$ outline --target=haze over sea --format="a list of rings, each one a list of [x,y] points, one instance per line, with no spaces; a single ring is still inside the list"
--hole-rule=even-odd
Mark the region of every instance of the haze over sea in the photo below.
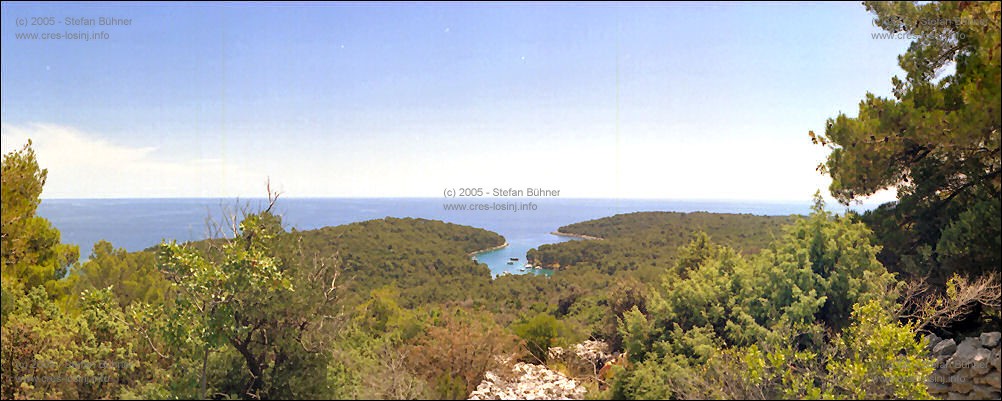
[[[761,215],[808,214],[811,202],[711,201],[687,200],[523,198],[516,199],[366,198],[280,198],[273,211],[281,215],[286,229],[306,230],[388,217],[409,217],[430,219],[487,229],[505,237],[509,244],[506,248],[477,255],[477,260],[488,264],[494,275],[510,272],[517,274],[524,263],[526,251],[543,244],[567,241],[573,239],[549,234],[564,225],[624,213],[651,211],[746,213]],[[207,238],[209,218],[217,221],[241,205],[248,205],[251,210],[260,210],[268,203],[263,199],[218,199],[200,198],[172,199],[44,199],[37,214],[49,220],[62,232],[62,242],[79,245],[82,259],[88,259],[94,243],[102,239],[130,251],[136,251],[155,246],[163,240],[191,241]],[[444,205],[472,202],[525,203],[531,202],[536,205],[536,210],[496,211],[446,210]],[[506,262],[514,256],[520,261],[511,265]]]

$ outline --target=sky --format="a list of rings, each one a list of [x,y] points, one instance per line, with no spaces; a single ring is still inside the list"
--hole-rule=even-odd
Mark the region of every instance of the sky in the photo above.
[[[871,38],[879,30],[860,3],[678,3],[608,4],[434,3],[240,4],[70,3],[2,3],[2,153],[19,149],[30,138],[48,177],[42,198],[261,197],[267,180],[286,197],[441,197],[447,188],[540,188],[560,190],[561,198],[640,198],[750,200],[808,200],[819,189],[826,193],[830,179],[815,172],[828,151],[809,142],[808,131],[824,132],[825,120],[842,112],[854,117],[866,92],[890,97],[892,76],[902,74],[896,59],[908,47],[908,40]],[[129,25],[71,25],[76,20],[129,19]],[[61,39],[24,38],[32,34],[60,34]],[[892,190],[873,197],[875,202],[894,199]]]

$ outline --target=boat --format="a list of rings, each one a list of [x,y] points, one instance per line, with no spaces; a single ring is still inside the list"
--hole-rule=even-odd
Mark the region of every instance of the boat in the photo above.
[[[531,264],[526,264],[524,267],[524,269],[534,269],[533,265]]]
[[[508,260],[507,265],[513,265],[514,263],[513,261],[509,261]]]
[[[512,261],[517,261],[520,259],[516,257],[510,257],[509,260]]]

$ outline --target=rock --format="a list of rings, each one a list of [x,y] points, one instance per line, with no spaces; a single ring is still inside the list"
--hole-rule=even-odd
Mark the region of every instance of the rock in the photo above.
[[[934,371],[928,378],[927,385],[929,393],[937,397],[949,399],[1000,399],[1002,395],[1002,380],[1000,380],[1000,356],[1002,341],[1002,333],[997,331],[984,333],[977,337],[965,337],[959,344],[953,339],[942,339],[932,334],[925,337],[931,354],[935,358]]]
[[[945,367],[951,374],[960,370],[964,363],[958,357],[952,357],[947,360]]]
[[[943,368],[933,372],[929,379],[930,382],[945,383],[949,384],[949,379],[952,374],[947,368],[943,367]]]
[[[485,374],[485,378],[470,395],[469,399],[583,399],[586,389],[575,381],[549,369],[544,366],[522,363],[518,363],[512,368],[515,375],[511,380],[505,380],[494,374]]]
[[[987,374],[992,369],[989,363],[991,358],[991,351],[984,348],[977,348],[971,362],[971,369],[974,374],[979,376]]]
[[[990,365],[993,366],[996,371],[1002,370],[1000,367],[1002,361],[1002,357],[1000,357],[1000,349],[996,348],[992,353],[990,360]]]
[[[984,349],[980,347],[980,342],[977,338],[969,337],[960,344],[951,358],[947,362],[948,366],[953,372],[965,368],[969,368],[973,367],[975,357],[978,353],[978,349]]]
[[[979,347],[983,347],[979,337],[968,337],[962,341],[960,345],[962,345],[966,343],[970,346],[975,348]]]
[[[938,343],[942,341],[942,339],[936,335],[934,334],[930,334],[926,336],[925,337],[927,341],[928,341],[927,346],[930,351],[934,349],[934,348]]]
[[[1002,339],[1002,332],[987,332],[980,335],[979,339],[983,347],[991,348],[995,347],[999,345],[1000,339]]]
[[[956,377],[951,377],[951,382],[950,393],[968,394],[973,388],[974,384],[966,377],[958,377],[954,376]]]
[[[588,340],[573,346],[574,353],[580,358],[595,365],[600,366],[612,357],[609,344],[601,341]]]
[[[999,372],[993,372],[983,376],[978,376],[973,378],[972,382],[977,385],[986,385],[991,386],[998,390],[1002,387],[1002,382],[1000,382],[1000,376]]]
[[[980,399],[987,400],[991,399],[998,400],[1000,392],[997,389],[987,385],[975,385],[971,391],[970,396],[975,399]]]
[[[997,369],[989,374],[984,376],[980,378],[983,384],[991,386],[996,389],[1002,388],[1002,375]]]
[[[950,386],[944,383],[938,382],[929,382],[927,386],[929,394],[944,394],[949,392]]]
[[[565,350],[561,347],[550,347],[548,351],[547,355],[549,359],[558,359],[564,356]]]
[[[946,366],[947,362],[950,357],[950,355],[939,355],[935,356],[936,359],[934,363],[934,369],[939,370],[943,370],[947,369]]]
[[[927,381],[928,384],[931,385],[934,383],[939,384],[949,385],[949,381],[950,375],[946,374],[942,374],[938,372],[934,372],[934,373],[930,375]]]
[[[957,346],[956,342],[952,339],[948,339],[938,343],[933,349],[933,355],[939,356],[942,355],[951,355],[957,350]]]

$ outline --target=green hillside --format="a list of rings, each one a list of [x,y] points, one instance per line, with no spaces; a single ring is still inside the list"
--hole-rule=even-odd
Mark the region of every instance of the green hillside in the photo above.
[[[354,301],[376,288],[391,285],[401,289],[401,297],[409,307],[431,303],[443,303],[466,300],[483,291],[490,284],[491,274],[487,266],[473,261],[468,253],[504,244],[504,237],[482,229],[424,219],[404,218],[386,218],[308,231],[296,231],[280,236],[278,253],[288,257],[300,252],[307,255],[339,255],[347,292]]]

